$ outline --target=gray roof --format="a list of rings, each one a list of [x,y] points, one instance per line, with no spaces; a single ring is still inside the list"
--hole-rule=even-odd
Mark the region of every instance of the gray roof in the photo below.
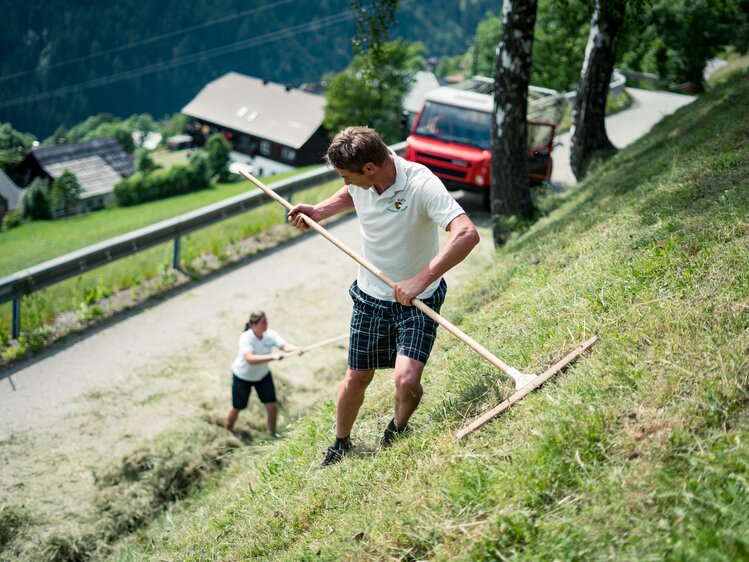
[[[0,171],[0,196],[7,201],[8,209],[9,211],[17,208],[20,202],[20,199],[23,192],[1,169]]]
[[[230,72],[206,85],[195,98],[182,109],[182,113],[195,118],[297,149],[303,146],[322,125],[325,97],[296,89],[288,89],[284,86],[234,72]]]
[[[134,164],[122,147],[114,138],[101,138],[74,144],[67,144],[36,148],[32,151],[39,164],[54,180],[67,170],[74,174],[83,189],[82,198],[103,194],[111,192],[117,182],[135,172]]]

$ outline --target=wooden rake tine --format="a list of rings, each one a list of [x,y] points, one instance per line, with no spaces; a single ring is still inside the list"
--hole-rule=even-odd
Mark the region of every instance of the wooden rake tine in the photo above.
[[[492,417],[494,417],[522,398],[543,383],[595,343],[596,337],[592,338],[579,346],[568,356],[540,376],[528,373],[523,373],[505,363],[476,341],[417,298],[413,298],[411,304],[417,308],[475,351],[490,363],[499,369],[514,381],[517,392],[511,396],[506,407]],[[325,238],[368,270],[391,288],[395,287],[395,282],[376,267],[355,252],[312,219],[302,213],[298,213],[306,224]],[[273,199],[291,211],[295,207],[285,199],[269,188],[251,174],[243,170],[239,170],[242,175]],[[486,423],[487,419],[474,429]],[[458,434],[459,439],[464,435]]]

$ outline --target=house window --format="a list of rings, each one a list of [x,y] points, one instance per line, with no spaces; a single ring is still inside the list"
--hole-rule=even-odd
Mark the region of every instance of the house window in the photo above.
[[[293,162],[295,158],[296,154],[296,150],[287,147],[283,147],[281,153],[282,160],[283,159],[287,161],[292,162]]]
[[[271,143],[268,141],[261,141],[260,144],[260,153],[267,156],[271,154]]]

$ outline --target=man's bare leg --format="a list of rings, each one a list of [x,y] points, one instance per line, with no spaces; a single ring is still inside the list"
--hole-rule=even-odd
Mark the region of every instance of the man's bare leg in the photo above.
[[[374,370],[368,371],[361,371],[353,370],[348,368],[344,380],[340,383],[337,396],[336,417],[336,438],[343,438],[348,437],[351,433],[352,428],[364,399],[366,389],[373,380]]]
[[[395,382],[395,413],[394,420],[397,427],[400,428],[405,427],[411,416],[419,405],[423,393],[423,389],[420,381],[424,367],[424,363],[404,356],[398,355],[396,359],[394,378]]]

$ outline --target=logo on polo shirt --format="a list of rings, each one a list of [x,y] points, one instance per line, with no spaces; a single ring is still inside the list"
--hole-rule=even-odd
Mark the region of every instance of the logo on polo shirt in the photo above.
[[[388,212],[395,213],[400,213],[405,211],[408,207],[407,201],[402,198],[398,198],[389,203],[386,208]]]

